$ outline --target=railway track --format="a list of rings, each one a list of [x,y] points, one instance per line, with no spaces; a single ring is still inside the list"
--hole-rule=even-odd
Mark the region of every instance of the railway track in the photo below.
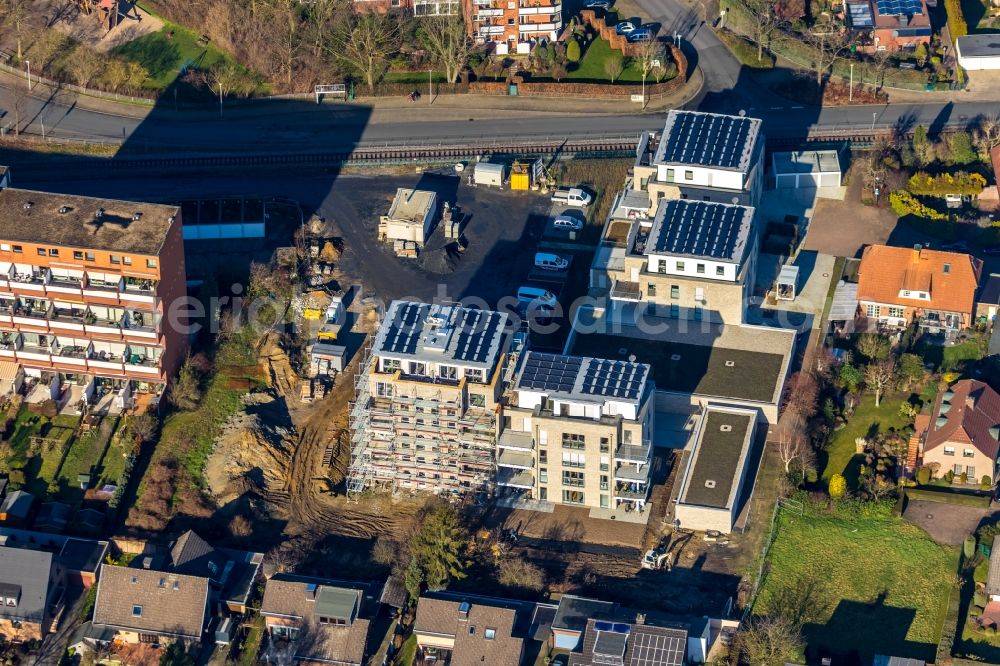
[[[633,154],[638,144],[639,135],[611,135],[573,138],[549,136],[482,140],[456,140],[444,142],[418,141],[406,146],[387,143],[377,144],[364,144],[318,152],[307,152],[138,157],[82,158],[79,172],[117,173],[214,170],[262,167],[303,167],[338,168],[348,165],[381,165],[472,160],[484,155],[625,157]],[[877,136],[884,135],[891,128],[879,127],[872,129],[852,127],[815,130],[801,137],[767,137],[770,148],[792,148],[806,144],[849,144],[861,147],[869,146]],[[51,162],[44,158],[17,165],[20,171],[37,171],[40,176],[51,169]]]

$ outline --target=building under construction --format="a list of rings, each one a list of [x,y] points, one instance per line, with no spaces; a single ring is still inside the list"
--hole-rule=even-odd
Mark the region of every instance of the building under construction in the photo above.
[[[469,491],[489,489],[495,475],[495,452],[500,398],[511,339],[507,314],[449,304],[427,304],[405,301],[392,302],[357,377],[356,400],[351,408],[352,451],[348,482],[349,495],[371,488],[390,490],[418,490],[457,494]]]

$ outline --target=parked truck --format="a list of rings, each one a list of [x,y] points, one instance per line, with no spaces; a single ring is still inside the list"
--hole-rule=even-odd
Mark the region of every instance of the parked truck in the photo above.
[[[591,195],[579,188],[559,188],[553,192],[551,198],[552,202],[568,206],[579,207],[586,207],[591,203],[592,199]]]

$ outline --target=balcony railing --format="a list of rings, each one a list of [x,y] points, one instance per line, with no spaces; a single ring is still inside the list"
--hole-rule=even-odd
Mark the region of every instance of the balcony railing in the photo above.
[[[648,466],[644,466],[638,469],[632,464],[625,464],[617,467],[614,474],[616,479],[623,480],[647,483],[649,478],[649,470]]]
[[[581,488],[584,487],[584,479],[573,479],[564,477],[562,480],[562,485],[569,487],[577,487]]]
[[[650,458],[651,448],[649,445],[632,445],[620,444],[615,452],[615,459],[619,461],[634,462],[648,462]]]
[[[585,441],[566,439],[562,439],[562,448],[572,450],[585,450]]]
[[[616,280],[613,284],[610,294],[611,300],[616,300],[634,302],[639,302],[642,298],[641,288],[638,282],[625,281],[621,280]]]
[[[501,433],[498,443],[498,447],[502,449],[512,449],[526,451],[532,451],[534,448],[534,441],[530,433],[524,432],[519,432],[507,429]]]

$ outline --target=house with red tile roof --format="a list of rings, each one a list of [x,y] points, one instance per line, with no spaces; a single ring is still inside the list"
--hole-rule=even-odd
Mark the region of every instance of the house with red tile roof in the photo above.
[[[861,315],[882,328],[904,328],[915,320],[923,331],[950,338],[974,323],[974,303],[983,262],[967,254],[929,250],[921,247],[906,248],[872,245],[865,248],[859,269],[858,298]]]
[[[966,474],[969,483],[978,483],[985,477],[995,481],[998,452],[1000,448],[1000,395],[984,382],[969,379],[958,381],[940,394],[933,405],[928,419],[917,421],[920,465],[932,468],[935,477],[941,477],[951,470],[955,475]]]

